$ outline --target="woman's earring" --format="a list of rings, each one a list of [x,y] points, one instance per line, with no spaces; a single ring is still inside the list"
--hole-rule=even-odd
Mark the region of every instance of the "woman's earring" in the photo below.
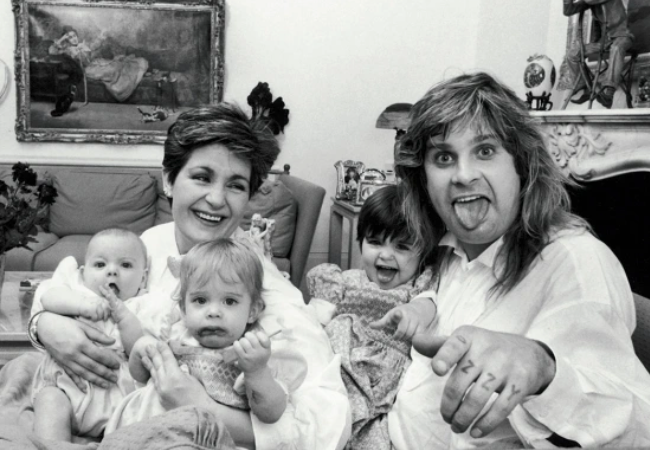
[[[172,193],[170,188],[168,187],[170,186],[164,186],[163,191],[163,192],[165,196],[170,198],[172,197]]]

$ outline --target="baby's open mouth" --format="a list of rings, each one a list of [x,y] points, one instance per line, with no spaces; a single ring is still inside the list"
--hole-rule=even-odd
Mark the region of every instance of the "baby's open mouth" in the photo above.
[[[378,280],[382,283],[389,283],[397,273],[399,269],[392,267],[377,264],[375,267],[377,272],[377,276]]]
[[[118,286],[114,283],[110,283],[108,286],[114,293],[117,296],[119,296],[120,290]]]

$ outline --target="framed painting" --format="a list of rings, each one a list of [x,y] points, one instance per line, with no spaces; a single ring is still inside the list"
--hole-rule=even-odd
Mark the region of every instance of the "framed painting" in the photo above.
[[[119,1],[95,0],[12,0],[16,29],[15,67],[17,90],[17,107],[16,136],[19,141],[101,142],[122,144],[143,143],[163,143],[168,127],[181,112],[195,107],[216,103],[222,99],[224,75],[224,46],[225,0],[185,0],[181,3],[173,0],[141,0]]]

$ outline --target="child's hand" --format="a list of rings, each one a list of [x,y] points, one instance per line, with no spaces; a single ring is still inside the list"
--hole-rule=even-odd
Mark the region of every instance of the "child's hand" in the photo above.
[[[265,368],[271,354],[271,342],[268,336],[262,331],[256,332],[248,332],[241,338],[233,344],[233,348],[237,354],[238,366],[245,373],[252,373]]]
[[[378,329],[390,327],[397,327],[393,335],[396,339],[411,340],[414,335],[425,331],[430,323],[424,323],[425,319],[419,310],[409,304],[404,304],[391,309],[385,316],[380,319],[369,324],[370,328]]]
[[[115,322],[118,323],[122,321],[129,313],[128,309],[121,300],[117,297],[112,289],[107,285],[100,286],[99,289],[102,294],[106,299],[110,307],[110,315]]]
[[[85,298],[78,315],[93,321],[105,320],[111,316],[111,308],[109,302],[105,299],[98,296],[90,296]]]

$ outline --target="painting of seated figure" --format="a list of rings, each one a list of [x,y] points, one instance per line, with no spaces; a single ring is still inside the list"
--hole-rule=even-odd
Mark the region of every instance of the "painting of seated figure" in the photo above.
[[[19,140],[44,140],[124,142],[162,142],[167,128],[175,116],[187,109],[217,102],[222,98],[223,77],[224,0],[189,0],[182,5],[144,0],[116,3],[105,0],[59,3],[48,0],[13,0],[16,19],[17,49],[22,64],[18,67],[19,99],[17,136]]]

